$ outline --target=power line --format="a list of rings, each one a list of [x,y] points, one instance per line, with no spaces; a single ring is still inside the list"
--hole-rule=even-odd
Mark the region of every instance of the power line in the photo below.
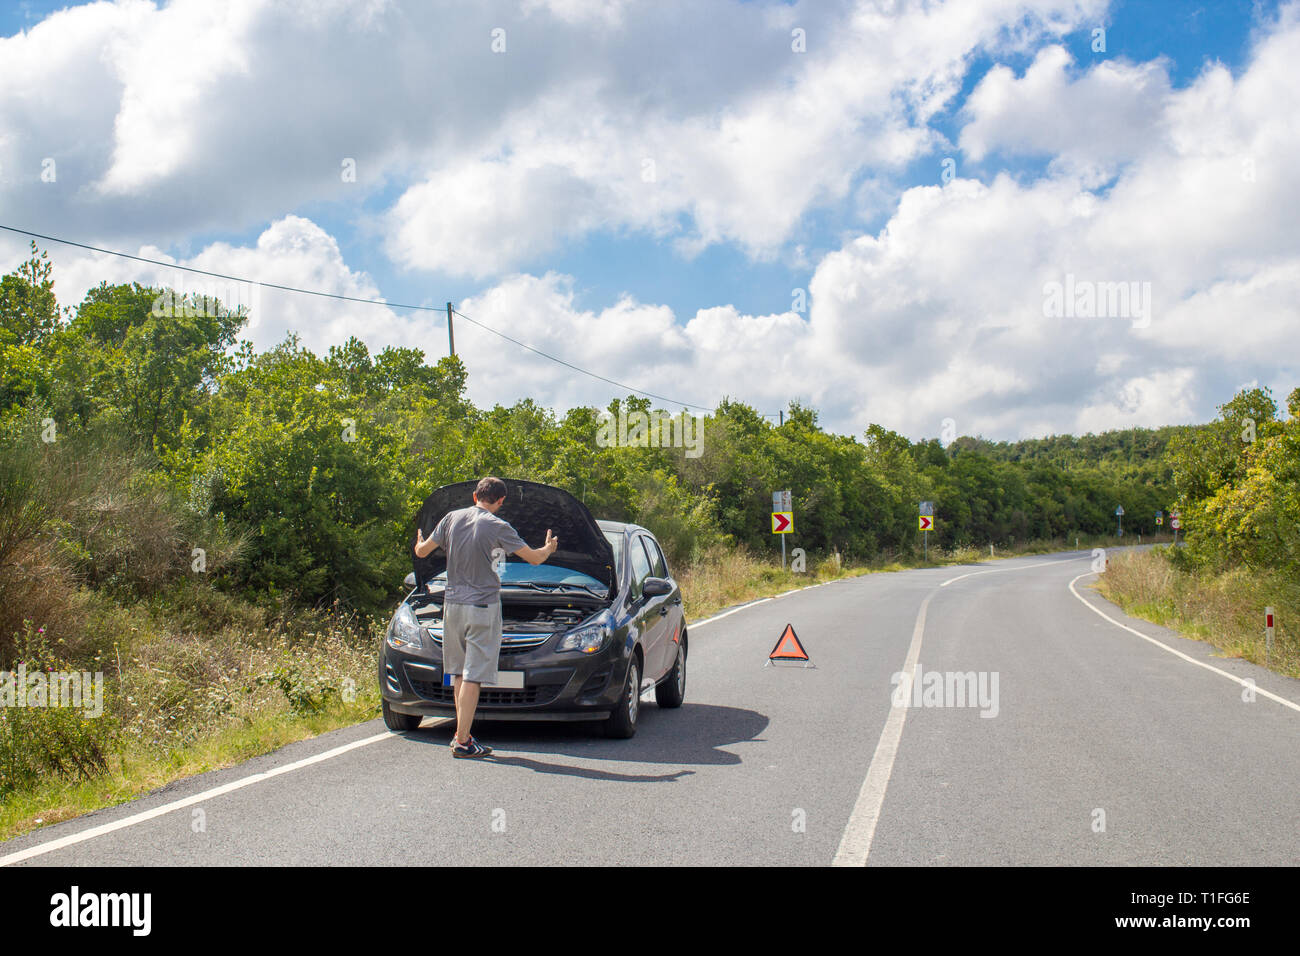
[[[674,404],[679,404],[685,407],[699,409],[705,411],[712,410],[705,407],[691,403],[677,401],[623,384],[572,364],[564,360],[536,349],[505,334],[490,328],[465,315],[458,310],[453,308],[453,313],[469,322],[494,334],[520,347],[558,363],[602,381],[641,395]]]
[[[445,308],[420,305],[404,304],[294,287],[233,276],[120,252],[0,224],[0,229],[34,238],[153,265],[275,290],[370,305],[380,305],[391,308],[443,313]],[[678,401],[621,383],[578,366],[528,345],[453,309],[454,313],[474,325],[528,351],[573,370],[630,392],[654,399],[703,411],[712,411],[707,407],[692,403]]]

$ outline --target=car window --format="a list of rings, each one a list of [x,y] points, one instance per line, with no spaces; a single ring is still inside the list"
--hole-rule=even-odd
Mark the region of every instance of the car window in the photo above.
[[[665,560],[661,550],[656,540],[649,537],[643,537],[651,562],[653,576],[661,578],[668,578],[668,573]]]
[[[620,532],[603,531],[604,535],[611,546],[614,554],[616,569],[620,567],[622,562],[624,541],[624,534]]]
[[[651,567],[650,562],[643,547],[633,544],[630,549],[629,553],[632,571],[632,584],[631,591],[633,598],[641,597],[644,580],[651,575]]]

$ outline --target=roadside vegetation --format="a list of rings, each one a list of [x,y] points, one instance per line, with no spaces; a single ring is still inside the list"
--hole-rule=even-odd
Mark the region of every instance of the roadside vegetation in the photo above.
[[[467,399],[468,370],[456,357],[429,363],[418,349],[388,348],[374,354],[355,338],[318,357],[292,337],[260,353],[239,337],[249,316],[208,299],[134,285],[100,285],[75,306],[59,307],[49,258],[33,246],[31,260],[0,280],[0,672],[103,674],[103,713],[93,718],[74,708],[0,706],[0,837],[137,795],[172,779],[231,763],[301,737],[375,716],[375,652],[408,570],[413,514],[430,491],[445,483],[498,474],[563,486],[601,517],[641,523],[656,533],[684,585],[689,618],[835,577],[923,564],[916,504],[935,501],[937,530],[928,536],[928,564],[962,563],[1019,553],[1114,544],[1115,504],[1125,506],[1125,542],[1154,532],[1154,512],[1174,501],[1174,474],[1165,449],[1191,429],[1134,430],[1003,444],[971,438],[914,442],[877,424],[852,437],[825,432],[814,409],[791,402],[781,423],[742,402],[724,401],[701,422],[695,449],[601,442],[602,415],[653,411],[638,396],[558,414],[529,400],[481,409]],[[768,513],[773,490],[791,489],[796,525],[786,544],[803,550],[804,572],[782,571]]]
[[[1112,556],[1098,590],[1129,613],[1213,644],[1223,656],[1245,659],[1291,677],[1300,678],[1300,642],[1296,638],[1295,623],[1300,612],[1300,588],[1295,580],[1274,572],[1261,574],[1243,567],[1212,573],[1185,570],[1163,549]],[[1274,607],[1275,633],[1271,655],[1266,652],[1264,618],[1265,607]]]
[[[1122,556],[1112,561],[1100,584],[1102,593],[1129,612],[1208,641],[1228,656],[1239,657],[1300,678],[1300,526],[1300,388],[1290,392],[1285,419],[1268,389],[1245,390],[1221,407],[1216,421],[1173,437],[1166,455],[1187,534],[1186,547],[1153,549],[1148,553]],[[1271,655],[1265,651],[1265,608],[1274,608],[1275,633]]]

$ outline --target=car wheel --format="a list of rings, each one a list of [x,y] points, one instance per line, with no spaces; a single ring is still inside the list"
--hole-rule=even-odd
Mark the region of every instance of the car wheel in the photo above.
[[[640,706],[640,667],[637,659],[634,655],[630,660],[627,674],[617,708],[604,723],[604,729],[606,736],[611,738],[626,739],[635,735]]]
[[[684,700],[685,682],[686,677],[685,670],[687,655],[687,643],[684,633],[680,642],[676,663],[663,682],[657,685],[655,690],[657,704],[663,708],[676,708],[681,706]]]
[[[418,716],[399,713],[390,709],[389,703],[385,700],[382,704],[382,714],[385,725],[392,732],[408,732],[417,729],[422,719]]]

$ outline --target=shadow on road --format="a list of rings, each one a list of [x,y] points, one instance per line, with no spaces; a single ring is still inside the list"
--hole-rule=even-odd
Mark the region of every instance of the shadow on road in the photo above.
[[[664,710],[644,704],[636,736],[626,741],[603,738],[598,724],[475,720],[474,736],[494,749],[493,756],[483,761],[527,768],[536,772],[624,782],[671,782],[695,772],[686,768],[663,774],[623,773],[537,759],[540,755],[654,764],[722,766],[741,764],[742,757],[723,748],[737,744],[758,743],[770,720],[764,715],[748,709],[688,703],[676,710]],[[448,718],[403,735],[408,742],[448,747],[455,724]]]

